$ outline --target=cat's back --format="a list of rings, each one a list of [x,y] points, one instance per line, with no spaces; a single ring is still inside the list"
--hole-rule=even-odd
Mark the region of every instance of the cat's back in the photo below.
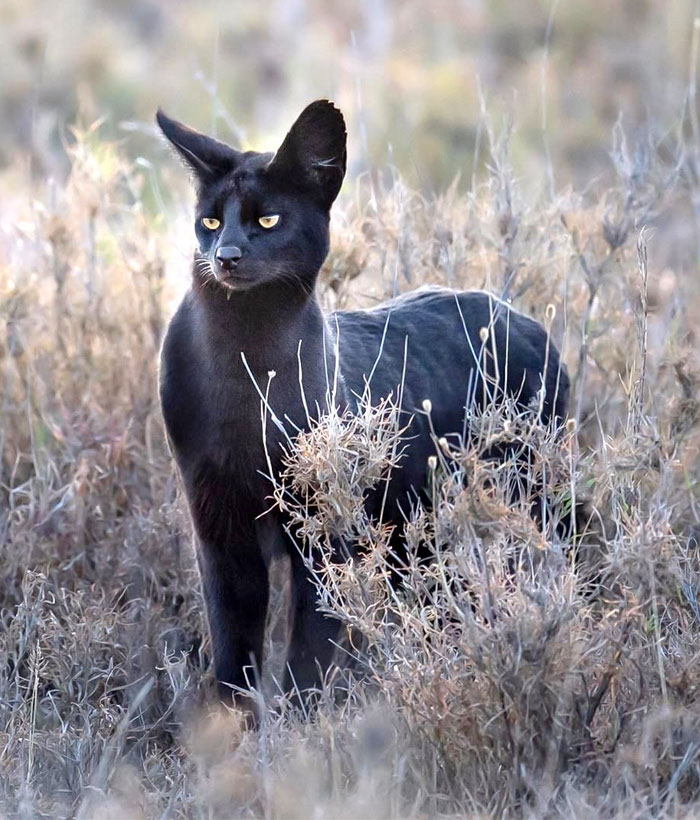
[[[464,406],[468,384],[483,354],[483,328],[497,344],[499,356],[512,374],[510,382],[520,384],[525,377],[533,394],[539,388],[542,373],[546,370],[549,377],[556,371],[559,408],[563,408],[568,398],[568,377],[554,346],[549,344],[547,334],[542,325],[491,294],[483,291],[460,291],[440,286],[429,286],[408,293],[369,309],[337,312],[329,318],[338,327],[341,364],[346,383],[354,393],[362,393],[366,379],[371,376],[372,395],[376,399],[393,392],[402,384],[405,408],[417,408],[425,397],[434,402],[451,394],[459,394],[459,407]]]
[[[357,394],[362,394],[368,379],[374,401],[391,393],[397,396],[400,384],[405,407],[415,408],[444,383],[454,359],[454,349],[465,347],[464,353],[468,353],[457,300],[468,300],[470,315],[478,308],[480,314],[484,294],[469,294],[438,286],[427,286],[401,295],[371,308],[336,312],[330,320],[337,324],[342,371],[347,385]]]

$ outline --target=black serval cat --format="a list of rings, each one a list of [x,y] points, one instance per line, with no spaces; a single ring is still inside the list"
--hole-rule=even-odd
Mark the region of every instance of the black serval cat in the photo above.
[[[307,408],[328,408],[328,373],[333,374],[338,349],[340,377],[334,401],[352,407],[370,375],[374,400],[396,391],[405,368],[402,405],[408,419],[427,397],[432,403],[431,419],[438,436],[462,431],[467,404],[483,402],[485,390],[515,397],[524,408],[539,398],[544,421],[565,416],[569,390],[567,373],[542,326],[486,293],[433,288],[405,295],[370,310],[342,311],[324,317],[315,293],[317,275],[329,249],[329,212],[343,182],[346,166],[346,131],[342,113],[326,100],[318,100],[303,110],[276,153],[240,152],[158,113],[158,125],[193,173],[197,194],[195,232],[199,246],[194,256],[191,285],[168,328],[161,353],[160,388],[163,415],[192,515],[217,677],[224,700],[252,681],[251,668],[260,668],[269,589],[268,568],[271,558],[284,550],[291,558],[293,591],[286,688],[312,689],[330,663],[338,624],[317,611],[315,588],[279,513],[260,516],[269,506],[271,488],[262,436],[260,389],[267,388],[269,371],[276,371],[269,387],[269,410],[280,420],[289,420],[289,430],[307,427]],[[425,413],[418,412],[406,434],[406,454],[392,476],[384,516],[401,530],[407,496],[425,483],[427,458],[434,450]],[[283,433],[275,423],[266,423],[267,450],[275,470],[280,464]],[[483,328],[488,328],[488,354],[484,353]],[[300,356],[306,406],[300,394]],[[488,389],[484,371],[499,383]],[[371,511],[377,499],[367,499]]]

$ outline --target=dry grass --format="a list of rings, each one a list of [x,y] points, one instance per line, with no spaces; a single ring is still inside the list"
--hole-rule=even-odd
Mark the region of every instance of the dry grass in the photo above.
[[[490,139],[490,169],[468,195],[453,189],[428,200],[395,179],[340,204],[322,290],[328,306],[365,303],[428,281],[491,288],[550,326],[573,375],[572,423],[558,436],[508,407],[489,408],[473,418],[471,438],[439,443],[427,469],[434,507],[416,509],[407,529],[409,562],[401,595],[387,585],[386,532],[365,518],[361,492],[400,466],[392,404],[370,407],[357,419],[324,418],[292,451],[279,494],[319,551],[331,532],[362,540],[367,552],[350,565],[329,563],[318,577],[325,607],[347,626],[352,667],[329,680],[316,715],[295,715],[268,680],[268,711],[259,732],[245,732],[238,715],[211,713],[205,704],[211,677],[199,589],[175,477],[164,443],[155,390],[156,351],[178,284],[169,270],[187,265],[171,248],[189,227],[166,223],[143,206],[148,171],[127,164],[96,130],[86,130],[73,141],[67,185],[35,188],[30,198],[10,182],[0,243],[0,613],[0,805],[8,817],[241,817],[408,818],[477,816],[690,817],[700,811],[698,467],[700,366],[695,346],[700,300],[698,279],[654,264],[654,249],[666,240],[639,230],[681,219],[693,180],[685,155],[649,144],[633,150],[617,132],[609,188],[526,204],[509,169],[507,137]],[[586,530],[563,540],[556,518],[584,498],[593,514]],[[530,472],[479,458],[494,443],[529,451]],[[537,524],[528,513],[543,487],[548,504]],[[428,562],[416,558],[425,543],[434,550]],[[279,598],[284,599],[283,566],[277,569]],[[518,504],[512,502],[514,481],[521,482]]]

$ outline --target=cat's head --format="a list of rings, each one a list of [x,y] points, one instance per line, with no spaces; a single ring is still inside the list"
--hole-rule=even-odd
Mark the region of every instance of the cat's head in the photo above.
[[[197,192],[195,230],[199,246],[195,262],[195,276],[231,291],[241,291],[272,284],[288,286],[310,292],[327,253],[329,242],[329,211],[340,189],[346,168],[346,131],[342,113],[328,100],[318,100],[306,107],[294,124],[276,153],[240,152],[219,141],[188,128],[158,111],[156,120],[164,134],[193,173]]]

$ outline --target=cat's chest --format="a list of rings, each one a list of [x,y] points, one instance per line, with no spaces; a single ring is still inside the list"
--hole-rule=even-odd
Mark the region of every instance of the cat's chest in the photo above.
[[[178,379],[174,389],[187,399],[180,403],[188,409],[184,414],[175,408],[169,420],[164,401],[164,416],[180,462],[208,462],[233,471],[259,471],[266,467],[268,456],[277,464],[281,455],[280,443],[303,419],[299,417],[299,403],[285,379],[262,368],[246,368],[240,358],[238,362],[227,360],[210,361]],[[171,429],[177,430],[177,437],[173,436]]]
[[[282,331],[258,333],[238,316],[216,325],[195,311],[187,300],[172,322],[164,343],[161,360],[161,400],[166,427],[181,469],[203,461],[228,469],[233,464],[236,471],[268,471],[268,458],[277,466],[281,453],[280,445],[307,425],[306,407],[322,407],[327,392],[322,343],[307,329],[285,335]]]
[[[269,401],[273,398],[266,383],[260,384],[257,377],[254,382],[242,368],[222,368],[217,369],[207,368],[199,375],[197,388],[200,410],[193,422],[197,429],[190,430],[192,435],[198,435],[203,447],[211,451],[209,456],[232,449],[257,452],[262,446],[263,435],[267,435],[270,412]],[[268,397],[267,409],[263,397],[267,391]]]

